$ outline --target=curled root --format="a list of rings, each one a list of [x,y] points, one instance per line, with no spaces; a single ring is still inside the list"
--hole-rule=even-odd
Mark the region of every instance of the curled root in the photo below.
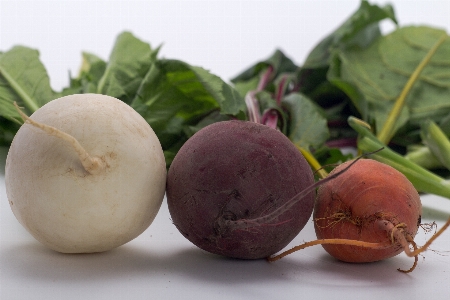
[[[413,271],[416,267],[418,262],[418,255],[415,255],[414,257],[415,259],[413,264],[411,268],[407,270],[405,270],[398,268],[397,270],[403,273],[409,273]],[[412,246],[414,250],[416,250],[418,249],[417,245],[411,237],[412,236],[407,235],[408,242],[411,243]]]
[[[409,234],[405,231],[406,225],[407,224],[401,223],[395,226],[391,231],[391,241],[394,245],[395,241],[399,242],[402,246],[406,254],[411,257],[414,256],[415,259],[412,267],[408,270],[398,269],[397,270],[404,273],[409,273],[413,271],[416,267],[418,262],[418,254],[414,255],[411,254],[418,249],[417,245],[414,241],[410,234]],[[410,246],[412,246],[414,251],[411,251]]]
[[[405,254],[410,257],[415,257],[426,250],[436,238],[442,234],[450,225],[450,217],[445,224],[420,248],[416,247],[412,237],[408,234],[406,232],[401,224],[398,225],[389,230],[391,231],[391,236],[395,237],[395,240],[403,246]],[[413,245],[413,250],[412,252],[409,246]]]
[[[396,244],[400,244],[404,251],[407,256],[416,258],[412,266],[409,270],[397,269],[397,270],[404,273],[410,273],[416,268],[418,260],[418,254],[413,253],[418,249],[417,245],[414,241],[410,234],[407,233],[406,229],[407,227],[405,223],[400,223],[395,226],[390,222],[383,220],[381,223],[380,227],[385,227],[384,229],[390,232],[390,237],[392,245]],[[412,252],[410,246],[414,247]]]

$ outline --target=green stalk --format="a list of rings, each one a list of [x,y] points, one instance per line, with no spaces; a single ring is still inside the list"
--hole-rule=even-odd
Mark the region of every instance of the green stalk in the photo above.
[[[436,123],[430,120],[426,122],[422,125],[421,135],[424,142],[428,147],[433,155],[438,159],[440,163],[450,170],[450,141],[445,134]]]
[[[432,169],[441,168],[444,166],[439,161],[431,152],[429,148],[425,146],[418,146],[413,149],[409,150],[407,154],[404,157],[410,161],[411,161],[422,167],[428,169]]]
[[[326,178],[328,175],[328,173],[324,170],[320,164],[312,154],[307,150],[302,147],[295,145],[305,158],[314,171],[318,174],[318,176],[322,179]]]
[[[36,103],[21,87],[13,77],[0,66],[0,72],[13,89],[19,96],[22,100],[27,109],[32,113],[33,113],[40,108],[39,107]]]
[[[389,114],[387,119],[381,130],[378,134],[378,138],[382,143],[387,144],[390,140],[394,134],[394,127],[397,120],[404,106],[407,96],[413,87],[423,69],[426,67],[437,50],[441,45],[447,38],[447,34],[444,34],[429,51],[414,71],[407,82],[396,101],[393,108]]]
[[[358,142],[358,149],[363,152],[371,152],[384,147],[384,149],[371,155],[371,158],[391,166],[405,175],[418,191],[437,195],[448,198],[450,199],[450,183],[443,178],[405,158],[389,148],[375,137],[366,125],[361,125],[365,122],[353,117],[349,117],[348,124],[360,134]]]

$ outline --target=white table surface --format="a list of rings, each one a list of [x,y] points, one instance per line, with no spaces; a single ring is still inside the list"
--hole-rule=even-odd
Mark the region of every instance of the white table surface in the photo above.
[[[180,234],[171,222],[165,200],[153,224],[142,235],[125,245],[105,253],[82,255],[64,255],[49,250],[33,239],[16,220],[6,198],[4,179],[4,166],[0,164],[0,299],[209,299],[387,299],[447,299],[450,292],[450,231],[446,232],[420,257],[417,269],[411,274],[397,273],[396,268],[408,268],[414,261],[403,254],[381,262],[368,264],[348,264],[334,260],[319,246],[303,250],[274,263],[228,259],[207,253],[195,247]],[[255,62],[269,56],[276,48],[280,48],[297,63],[301,64],[310,49],[322,38],[347,18],[359,5],[359,0],[345,1],[280,1],[126,1],[0,1],[0,51],[5,51],[14,45],[20,44],[39,49],[43,63],[47,67],[54,89],[60,89],[68,83],[68,71],[77,74],[82,51],[88,51],[107,59],[116,35],[124,30],[129,30],[155,47],[164,43],[161,53],[163,57],[180,59],[195,65],[200,65],[227,80]],[[424,1],[392,0],[401,24],[425,24],[450,29],[450,1]],[[450,200],[425,194],[423,201],[423,221],[442,225],[450,214]],[[311,220],[289,247],[315,238]],[[432,235],[420,231],[415,241],[420,245]],[[383,23],[383,31],[393,29],[391,24]],[[3,150],[0,160],[4,165],[5,154]]]

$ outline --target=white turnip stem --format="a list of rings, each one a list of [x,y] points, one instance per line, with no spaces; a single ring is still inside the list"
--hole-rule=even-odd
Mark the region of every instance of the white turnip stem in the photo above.
[[[90,174],[95,174],[99,172],[104,169],[104,162],[99,158],[90,156],[89,154],[74,137],[54,127],[44,124],[35,121],[22,112],[17,103],[13,103],[25,123],[28,123],[33,126],[44,131],[45,132],[50,135],[61,139],[68,143],[76,152],[84,169]]]

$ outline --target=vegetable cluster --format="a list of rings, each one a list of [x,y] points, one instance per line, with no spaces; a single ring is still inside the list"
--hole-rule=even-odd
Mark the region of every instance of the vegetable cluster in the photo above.
[[[107,62],[92,53],[83,53],[80,71],[61,92],[52,90],[47,73],[37,51],[20,45],[0,54],[0,144],[10,146],[5,169],[5,184],[9,203],[17,219],[38,241],[59,252],[78,253],[106,251],[128,242],[144,231],[155,218],[165,194],[173,223],[188,240],[206,251],[235,258],[276,260],[299,249],[320,244],[336,259],[351,262],[367,262],[381,260],[404,252],[416,260],[407,273],[415,269],[420,254],[450,225],[450,220],[419,249],[413,239],[421,223],[421,204],[418,190],[450,198],[450,186],[444,179],[450,172],[450,104],[447,100],[450,87],[450,39],[445,31],[425,26],[398,27],[386,36],[380,32],[379,22],[388,19],[397,24],[393,8],[388,5],[381,7],[362,1],[358,10],[344,23],[314,47],[302,66],[298,66],[280,50],[242,72],[228,83],[204,69],[179,60],[158,58],[159,48],[153,48],[127,31],[118,36]],[[317,239],[273,256],[291,242],[313,213]],[[361,157],[342,153],[347,146],[369,154],[376,160],[365,159],[350,169]],[[321,166],[340,163],[333,171]],[[313,169],[321,179],[315,183]]]

